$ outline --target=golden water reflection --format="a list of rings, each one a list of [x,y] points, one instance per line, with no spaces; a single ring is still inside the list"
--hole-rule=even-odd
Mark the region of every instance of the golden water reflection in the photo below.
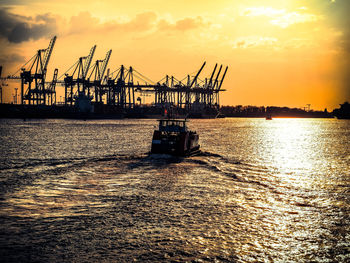
[[[55,178],[55,176],[48,176],[43,180],[39,180],[34,184],[23,188],[15,193],[16,194],[7,200],[8,205],[6,209],[1,209],[1,215],[6,215],[11,214],[12,216],[40,218],[51,217],[62,217],[76,215],[86,215],[91,213],[91,210],[95,210],[102,209],[110,204],[102,201],[101,198],[108,198],[108,196],[113,196],[115,191],[118,191],[121,186],[136,184],[139,180],[131,175],[121,178],[115,178],[115,170],[111,171],[108,167],[104,168],[102,172],[98,172],[95,168],[91,167],[91,169],[83,168],[73,173],[66,173],[63,177]]]
[[[305,119],[285,119],[281,118],[265,122],[263,127],[265,127],[262,138],[262,148],[266,158],[266,164],[274,169],[275,176],[279,176],[282,181],[289,181],[294,186],[311,188],[320,186],[322,179],[321,175],[325,175],[329,166],[331,165],[332,159],[327,158],[326,154],[327,148],[327,135],[323,127],[312,121]]]
[[[113,249],[107,250],[107,255],[113,255],[113,251],[120,252],[129,259],[149,259],[155,256],[161,261],[172,260],[181,262],[185,260],[221,261],[232,262],[239,258],[238,262],[270,261],[301,262],[319,261],[325,258],[331,259],[338,254],[338,262],[345,258],[344,248],[350,243],[348,214],[349,210],[347,163],[349,152],[348,147],[344,147],[343,132],[336,133],[333,123],[320,120],[286,119],[262,120],[227,120],[219,122],[215,120],[201,120],[192,124],[198,130],[202,129],[202,144],[206,154],[175,161],[148,157],[136,158],[132,156],[84,163],[56,173],[43,174],[9,194],[0,215],[24,217],[23,221],[40,222],[47,220],[52,227],[59,230],[54,234],[64,238],[67,232],[77,240],[67,249],[75,249],[86,236],[95,235],[88,243],[96,241],[89,249],[89,256],[100,255],[101,242],[113,244]],[[38,223],[36,231],[40,237],[43,233],[51,237],[46,239],[55,241],[46,230],[46,225]],[[78,255],[84,257],[86,252],[83,247]],[[63,225],[55,221],[63,219],[67,221]],[[21,227],[26,230],[26,222]]]

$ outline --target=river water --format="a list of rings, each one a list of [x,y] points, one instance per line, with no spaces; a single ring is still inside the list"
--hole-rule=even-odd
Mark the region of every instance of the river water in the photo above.
[[[331,119],[276,119],[269,121],[262,119],[243,119],[227,118],[211,120],[191,120],[188,125],[200,134],[201,154],[188,158],[177,158],[164,155],[149,155],[152,134],[156,124],[156,120],[97,120],[91,121],[63,120],[0,120],[0,252],[1,262],[129,262],[133,261],[150,262],[350,262],[350,121]]]

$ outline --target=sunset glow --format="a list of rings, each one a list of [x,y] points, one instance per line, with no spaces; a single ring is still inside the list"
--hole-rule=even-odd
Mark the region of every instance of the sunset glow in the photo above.
[[[229,65],[229,70],[222,88],[227,91],[221,95],[221,105],[248,105],[302,107],[310,103],[312,108],[318,110],[333,110],[338,104],[350,99],[349,73],[350,67],[350,51],[349,16],[350,2],[346,0],[279,1],[273,0],[260,1],[256,0],[231,1],[227,0],[211,1],[163,1],[155,0],[145,1],[139,0],[129,1],[53,1],[34,0],[30,1],[12,1],[2,0],[0,4],[0,64],[3,68],[2,76],[13,74],[41,48],[46,48],[52,36],[57,35],[57,40],[48,69],[48,81],[52,78],[53,70],[58,67],[60,76],[81,56],[86,56],[92,46],[97,45],[94,60],[103,58],[109,49],[114,50],[108,67],[113,71],[121,65],[132,66],[154,81],[160,80],[168,73],[180,79],[197,70],[204,61],[208,63],[202,74],[203,78],[210,75],[215,63]],[[12,101],[13,88],[20,83],[10,82],[8,87],[4,88],[3,95],[6,102]],[[57,99],[63,94],[63,87],[57,87]]]

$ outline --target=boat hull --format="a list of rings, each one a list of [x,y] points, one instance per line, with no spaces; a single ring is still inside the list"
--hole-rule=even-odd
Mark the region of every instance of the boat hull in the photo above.
[[[158,131],[154,131],[152,142],[151,153],[154,154],[168,154],[178,156],[188,156],[193,154],[199,151],[200,146],[198,143],[199,138],[198,134],[191,132],[169,133]]]

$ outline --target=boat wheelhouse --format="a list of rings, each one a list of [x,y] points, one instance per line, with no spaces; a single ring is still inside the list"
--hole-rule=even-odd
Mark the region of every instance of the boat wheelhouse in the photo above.
[[[152,154],[168,154],[180,156],[187,156],[195,153],[199,151],[199,135],[194,131],[189,131],[186,124],[188,120],[172,119],[162,119],[158,120],[159,124],[158,130],[155,130],[153,135],[151,151]]]

